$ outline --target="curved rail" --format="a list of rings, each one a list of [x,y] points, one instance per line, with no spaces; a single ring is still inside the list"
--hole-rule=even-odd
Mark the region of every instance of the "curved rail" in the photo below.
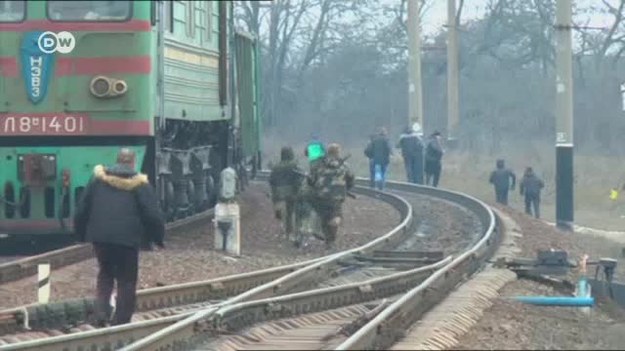
[[[222,305],[220,309],[217,308],[196,313],[192,316],[128,346],[122,351],[151,350],[185,343],[181,338],[194,336],[194,326],[213,316],[223,319],[226,315],[234,314],[248,323],[252,320],[256,321],[267,313],[267,308],[275,315],[281,312],[287,315],[296,311],[311,311],[314,304],[307,301],[301,301],[302,297],[319,296],[329,292],[335,292],[324,307],[331,307],[335,301],[344,301],[351,298],[355,302],[362,296],[362,285],[349,286],[329,288],[272,298],[260,301],[252,301],[235,304]],[[476,238],[477,244],[453,261],[449,258],[444,261],[444,265],[433,274],[435,278],[444,275],[446,283],[455,282],[454,286],[465,275],[476,270],[482,262],[477,256],[478,249],[486,249],[479,258],[484,258],[495,248],[496,244],[491,237],[496,229],[496,219],[491,209],[482,202],[470,196],[451,191],[398,182],[388,182],[388,186],[396,190],[410,192],[444,199],[460,205],[474,212],[480,220],[485,230],[480,237]],[[452,279],[448,272],[452,269],[459,268],[458,262],[465,262],[468,256],[472,265],[466,269],[458,269],[455,275],[459,279]],[[325,262],[320,262],[304,269],[313,269],[324,264],[340,255],[334,257]],[[357,184],[364,185],[369,181],[360,177]],[[243,316],[245,307],[253,309]],[[359,252],[359,249],[352,249],[350,253]],[[361,294],[349,289],[357,289]],[[442,298],[441,294],[434,293],[438,297]],[[390,277],[386,277],[378,280],[382,281]],[[429,283],[420,283],[420,287]],[[283,305],[275,306],[276,302]],[[370,290],[370,285],[366,290]],[[287,307],[287,302],[291,304]]]
[[[286,275],[274,281],[251,290],[225,302],[221,307],[255,299],[259,299],[277,295],[281,292],[287,291],[304,282],[309,283],[322,279],[328,275],[331,268],[341,259],[353,253],[359,253],[370,252],[378,248],[400,240],[400,236],[405,233],[412,223],[413,217],[412,206],[402,199],[392,194],[378,192],[365,188],[357,188],[356,192],[364,194],[377,195],[401,210],[403,219],[399,225],[384,235],[362,246],[330,255],[323,260]],[[215,308],[199,312],[164,329],[132,344],[122,350],[128,351],[133,350],[151,349],[164,341],[178,338],[177,334],[187,335],[196,322],[206,319],[215,314],[220,308]]]
[[[324,276],[330,265],[338,261],[347,252],[340,252],[309,261],[310,264],[269,283],[261,285],[233,298],[204,309],[198,313],[189,313],[108,328],[35,340],[0,346],[0,350],[22,350],[26,349],[49,350],[61,349],[66,350],[90,348],[103,342],[116,341],[112,344],[121,346],[135,340],[155,332],[179,334],[180,331],[192,326],[196,319],[203,319],[217,311],[219,307],[259,298],[274,296],[287,291],[305,282],[311,282]],[[402,199],[394,195],[381,193],[368,189],[359,189],[355,192],[365,195],[374,195],[391,204],[401,212],[402,222],[392,230],[381,237],[360,247],[346,251],[348,252],[369,252],[393,242],[399,241],[401,236],[412,223],[412,207]],[[148,339],[144,339],[140,342],[150,341]]]
[[[473,274],[478,270],[480,263],[487,259],[493,252],[500,238],[496,231],[497,223],[495,214],[490,207],[481,201],[468,195],[446,190],[438,190],[451,200],[464,201],[465,205],[473,209],[487,229],[483,236],[468,250],[457,257],[447,265],[436,272],[382,311],[373,319],[335,349],[338,350],[365,349],[387,349],[397,338],[397,330],[404,330],[408,327],[425,312],[445,296],[441,293],[450,290],[466,276]],[[416,187],[405,183],[393,183],[398,187]]]
[[[294,283],[322,277],[327,272],[327,267],[342,257],[342,252],[330,255],[315,263],[290,274],[293,280],[274,281],[222,303],[197,312],[115,327],[27,342],[0,347],[0,350],[34,349],[41,350],[76,350],[106,347],[118,349],[130,343],[124,350],[152,350],[164,347],[183,347],[186,341],[203,332],[202,328],[209,332],[222,325],[245,325],[252,321],[278,316],[287,316],[353,301],[358,302],[391,293],[395,294],[407,291],[400,299],[388,307],[362,329],[340,347],[344,349],[377,347],[390,344],[396,338],[393,329],[407,325],[443,297],[445,292],[451,289],[465,277],[475,272],[495,248],[498,240],[494,213],[483,202],[460,193],[396,182],[388,182],[388,188],[443,199],[461,205],[477,215],[484,230],[467,251],[454,258],[450,257],[436,264],[382,278],[378,278],[349,285],[320,289],[275,297],[276,292],[287,292]],[[391,244],[401,236],[396,234],[392,237],[383,237],[359,248],[347,250],[351,253],[369,252],[385,244]],[[380,196],[394,196],[389,193],[379,193],[361,188],[363,192],[369,191]],[[365,331],[373,332],[374,336],[368,338]],[[359,179],[357,184],[366,184],[367,180]],[[275,296],[267,299],[267,294]],[[322,306],[324,300],[328,304]]]

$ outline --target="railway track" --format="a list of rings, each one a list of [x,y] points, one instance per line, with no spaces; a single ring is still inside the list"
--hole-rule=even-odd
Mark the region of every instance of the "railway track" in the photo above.
[[[288,273],[336,255],[328,256],[290,265],[210,280],[205,282],[197,282],[143,290],[138,293],[137,312],[132,321],[141,321],[150,325],[156,318],[188,313],[201,308],[223,304],[226,299],[247,290],[249,295],[238,295],[239,300],[265,294],[269,296],[280,293],[290,287],[298,286],[298,282],[306,277],[297,275],[265,288],[255,291],[252,288],[275,279]],[[4,336],[0,337],[0,345],[7,344],[62,335],[67,336],[85,331],[98,332],[88,321],[93,314],[93,300],[78,299],[43,305],[32,305],[0,312],[0,330],[4,331]],[[382,199],[396,206],[403,214],[403,222],[388,235],[396,235],[412,218],[410,206],[393,196],[383,194]],[[372,195],[370,190],[359,190],[361,194]],[[316,272],[311,270],[306,276],[314,276]],[[31,331],[22,331],[25,325],[31,328]],[[385,237],[378,241],[383,242]]]
[[[37,274],[37,268],[39,264],[47,263],[51,265],[51,269],[57,269],[92,258],[93,256],[93,251],[90,244],[78,244],[28,257],[10,261],[0,264],[0,284],[2,284],[18,280]],[[208,219],[213,216],[213,209],[212,209],[166,224],[166,231],[179,230],[195,223],[199,221]]]
[[[491,255],[497,245],[494,215],[488,208],[483,207],[482,219],[485,229],[466,250],[459,250],[454,256],[430,266],[410,272],[413,277],[409,288],[403,290],[401,281],[392,276],[344,286],[331,293],[324,289],[306,292],[306,297],[295,295],[285,296],[233,306],[228,306],[217,312],[203,333],[196,333],[191,341],[177,340],[178,345],[184,345],[181,349],[205,349],[225,351],[250,349],[386,349],[403,336],[403,332],[426,311],[445,297],[446,293],[479,268],[482,261]],[[163,349],[177,343],[171,341],[167,343],[137,343],[123,350]],[[272,306],[273,313],[263,313],[253,307]],[[355,293],[354,289],[364,289],[369,295]],[[159,336],[164,339],[162,331]],[[322,307],[317,308],[319,302]]]
[[[282,323],[294,329],[305,320],[330,321],[323,313],[332,308],[335,317],[343,315],[343,328],[335,335],[341,335],[350,330],[356,330],[374,314],[396,305],[408,290],[432,281],[443,268],[455,273],[443,273],[442,291],[458,283],[467,274],[476,269],[495,245],[494,228],[494,217],[491,211],[479,201],[456,193],[398,183],[392,183],[389,188],[406,193],[418,193],[453,202],[469,209],[478,217],[482,227],[471,246],[469,255],[459,254],[454,260],[451,256],[444,259],[440,252],[422,252],[410,251],[406,242],[410,240],[412,214],[409,205],[402,224],[389,233],[364,246],[325,257],[281,277],[228,300],[216,304],[197,306],[203,309],[197,312],[189,312],[116,327],[88,331],[13,344],[0,348],[4,350],[33,349],[42,350],[117,349],[129,344],[125,349],[129,350],[170,348],[183,349],[200,345],[216,345],[227,333],[239,332],[255,323],[269,323],[280,318],[300,318],[300,322]],[[389,247],[400,247],[404,250],[382,250]],[[224,345],[235,345],[229,340]],[[441,290],[436,296],[443,298]],[[322,318],[313,314],[321,312]],[[321,341],[329,340],[326,335]],[[388,193],[380,195],[393,197]]]

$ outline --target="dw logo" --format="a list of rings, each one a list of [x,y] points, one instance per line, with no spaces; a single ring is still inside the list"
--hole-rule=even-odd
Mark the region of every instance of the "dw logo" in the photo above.
[[[74,36],[70,33],[66,31],[59,32],[58,34],[53,32],[47,31],[41,34],[38,39],[38,46],[41,51],[46,54],[51,54],[55,52],[58,52],[62,54],[67,54],[71,52],[74,48],[76,43]]]

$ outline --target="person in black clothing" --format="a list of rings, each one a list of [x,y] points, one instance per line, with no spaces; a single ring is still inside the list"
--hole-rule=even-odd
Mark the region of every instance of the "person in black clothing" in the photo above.
[[[138,251],[143,242],[147,240],[148,244],[155,243],[160,249],[164,247],[163,241],[165,230],[165,226],[162,214],[159,208],[156,195],[149,183],[146,175],[135,172],[135,153],[126,148],[120,150],[117,159],[117,164],[109,168],[99,165],[94,168],[94,176],[85,189],[76,211],[74,222],[75,232],[80,241],[92,242],[99,267],[97,279],[97,292],[96,311],[99,325],[106,325],[111,313],[109,302],[114,283],[117,280],[118,301],[112,325],[129,323],[135,308],[137,278],[138,274]]]
[[[441,160],[444,152],[442,148],[440,132],[436,131],[431,135],[426,148],[425,157],[425,165],[426,181],[426,185],[430,185],[430,180],[432,180],[432,186],[437,187],[438,185],[442,168],[442,164]]]
[[[401,149],[407,176],[406,177],[408,182],[418,184],[423,184],[423,143],[415,127],[411,128],[407,127],[403,134],[401,134],[397,147]]]
[[[372,171],[371,186],[373,189],[377,185],[378,190],[383,190],[385,182],[387,168],[390,161],[391,148],[385,128],[381,128],[376,136],[370,141],[365,150],[365,154],[370,160],[370,171]],[[375,179],[375,168],[380,166],[381,179],[376,182]]]
[[[496,201],[501,204],[506,205],[508,204],[508,190],[514,190],[516,182],[516,177],[514,173],[509,169],[505,168],[505,164],[504,160],[496,160],[496,170],[493,171],[490,176],[489,181],[494,186],[496,197]]]
[[[533,207],[535,217],[540,219],[540,193],[544,186],[544,182],[534,174],[532,167],[527,167],[525,171],[524,175],[520,183],[520,191],[521,195],[525,197],[525,210],[526,214],[531,215],[531,207]]]

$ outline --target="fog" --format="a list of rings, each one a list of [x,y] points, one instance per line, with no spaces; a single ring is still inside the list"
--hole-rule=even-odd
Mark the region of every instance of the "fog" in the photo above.
[[[408,123],[406,10],[405,1],[345,0],[277,0],[273,2],[237,2],[237,25],[242,29],[259,35],[262,41],[263,93],[262,108],[268,146],[305,143],[312,132],[318,132],[325,141],[337,141],[361,154],[369,135],[381,126],[387,127],[393,144]],[[533,164],[547,182],[547,203],[554,188],[555,108],[555,0],[480,0],[480,11],[467,11],[468,6],[476,7],[476,1],[458,1],[459,6],[472,15],[464,17],[460,12],[460,104],[459,148],[446,157],[447,186],[453,186],[452,172],[475,173],[475,177],[486,177],[481,173],[490,171],[497,157],[507,158],[519,173],[525,165]],[[610,187],[623,181],[620,157],[625,147],[625,116],[621,94],[625,45],[625,26],[622,1],[581,1],[574,1],[574,56],[574,138],[576,157],[576,187],[596,188],[591,195],[603,201]],[[423,34],[422,71],[424,127],[427,134],[437,130],[447,135],[446,29],[441,27]],[[421,18],[425,18],[435,10],[440,22],[441,0],[428,0]],[[576,204],[581,206],[585,203],[576,196]],[[401,166],[394,176],[402,178]]]

